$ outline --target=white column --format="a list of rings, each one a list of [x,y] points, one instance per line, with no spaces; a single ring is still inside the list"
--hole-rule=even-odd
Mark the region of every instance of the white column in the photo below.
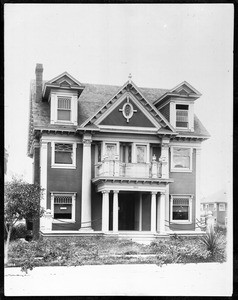
[[[161,170],[162,174],[161,175],[162,178],[169,178],[169,139],[162,139],[161,148],[161,156],[159,160],[160,161],[162,165]]]
[[[45,209],[46,211],[47,207],[47,142],[41,141],[40,154],[40,183],[41,187],[43,190],[43,196],[40,203],[41,207]],[[40,218],[40,230],[45,230],[45,218],[44,216]]]
[[[119,191],[115,190],[113,192],[113,232],[116,233],[118,232],[118,195]]]
[[[201,196],[200,192],[201,168],[201,150],[200,148],[198,149],[197,147],[196,152],[196,195],[195,199],[196,203],[195,210],[195,225],[198,219],[199,222],[200,220],[200,200]],[[194,229],[197,231],[201,231],[202,230],[198,227]],[[193,200],[193,205],[194,203],[194,198]]]
[[[102,192],[102,231],[105,233],[109,231],[109,191],[107,190],[103,191]]]
[[[160,194],[160,217],[159,226],[160,232],[161,234],[165,233],[165,194],[166,193],[162,192]]]
[[[158,193],[154,192],[151,192],[151,232],[156,232],[156,194]]]
[[[139,231],[142,231],[142,193],[140,193],[139,204]]]
[[[83,149],[82,170],[82,187],[81,208],[81,226],[80,230],[83,231],[92,231],[91,224],[91,142],[92,142],[90,134],[85,134],[83,140]]]

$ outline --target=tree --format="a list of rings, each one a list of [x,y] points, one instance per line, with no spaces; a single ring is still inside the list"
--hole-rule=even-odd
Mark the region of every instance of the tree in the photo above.
[[[13,227],[17,222],[23,219],[28,220],[33,220],[43,215],[44,211],[40,206],[40,201],[43,195],[43,189],[41,189],[40,185],[27,183],[20,179],[12,178],[14,179],[10,182],[5,183],[5,191],[4,214],[4,223],[6,230],[7,234],[7,238],[5,250],[5,265],[8,261],[8,251],[10,239]]]

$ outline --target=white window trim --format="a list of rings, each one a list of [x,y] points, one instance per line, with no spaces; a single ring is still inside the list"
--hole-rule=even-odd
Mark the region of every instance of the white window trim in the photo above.
[[[64,222],[69,223],[75,223],[75,209],[76,197],[76,193],[64,192],[51,192],[51,210],[52,216],[54,216],[54,196],[71,196],[72,198],[72,218],[70,219],[55,219],[53,218],[53,223],[57,223],[64,224]]]
[[[50,118],[51,120],[51,124],[66,125],[77,125],[77,109],[78,111],[77,104],[77,94],[71,92],[70,94],[68,91],[53,91],[55,92],[51,92],[50,96],[51,110],[51,114]],[[58,97],[67,97],[71,98],[71,109],[70,120],[59,120],[57,119],[58,113]]]
[[[171,151],[170,164],[171,168],[171,172],[192,172],[192,166],[193,168],[192,164],[193,152],[193,148],[189,147],[187,147],[182,145],[180,146],[172,146],[170,147]],[[175,168],[173,162],[174,147],[175,148],[185,148],[190,150],[190,165],[189,163],[190,167],[188,168]]]
[[[115,144],[116,146],[116,153],[115,155],[119,157],[119,152],[120,154],[119,147],[119,142],[117,141],[103,141],[101,145],[101,161],[103,161],[106,156],[106,145],[109,144]]]
[[[62,141],[52,141],[51,144],[51,168],[55,168],[70,169],[76,169],[76,152],[77,144],[76,142]],[[72,144],[73,146],[73,163],[71,164],[61,164],[55,163],[55,144],[58,144],[56,143]]]
[[[149,163],[150,161],[150,154],[149,143],[140,143],[136,142],[138,143],[132,143],[132,163],[136,163],[140,164]],[[141,163],[137,162],[137,154],[136,150],[137,146],[145,146],[146,148],[146,161],[143,163]]]
[[[182,194],[182,195],[177,194],[175,195],[171,195],[170,204],[170,223],[177,224],[192,224],[192,203],[193,195],[186,195]],[[173,200],[177,198],[185,198],[189,199],[189,220],[173,220]]]
[[[188,131],[193,132],[194,130],[194,103],[192,102],[188,102],[187,100],[181,101],[183,100],[175,100],[170,102],[170,122],[171,124],[176,130],[181,131]],[[187,128],[183,127],[176,127],[176,106],[177,104],[182,105],[188,105],[188,126]]]

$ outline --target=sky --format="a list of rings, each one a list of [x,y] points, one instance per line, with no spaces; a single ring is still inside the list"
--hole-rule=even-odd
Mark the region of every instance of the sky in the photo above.
[[[7,181],[13,175],[22,176],[27,182],[32,182],[32,159],[27,157],[27,150],[30,80],[35,78],[35,63],[43,63],[43,80],[49,80],[66,71],[82,83],[122,85],[128,80],[129,73],[131,73],[133,82],[140,87],[164,88],[171,89],[185,80],[203,95],[195,103],[195,112],[211,135],[210,139],[202,143],[202,166],[201,187],[202,197],[222,189],[231,189],[232,179],[232,135],[233,113],[233,5],[224,4],[100,4],[5,4],[4,25],[5,99],[5,148],[9,151]]]

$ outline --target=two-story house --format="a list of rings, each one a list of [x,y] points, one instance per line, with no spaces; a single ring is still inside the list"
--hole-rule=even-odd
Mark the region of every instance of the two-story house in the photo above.
[[[81,83],[66,72],[48,81],[42,81],[43,68],[41,64],[36,64],[36,79],[31,82],[28,155],[33,158],[34,172],[34,182],[39,182],[44,190],[44,197],[40,205],[48,211],[40,220],[40,231],[42,235],[91,234],[109,234],[121,236],[128,234],[154,237],[174,233],[196,233],[199,229],[196,225],[196,220],[200,220],[200,170],[201,142],[208,138],[209,134],[194,113],[194,104],[201,94],[186,81],[169,90],[157,88],[138,88],[130,77],[123,86],[117,86]]]

